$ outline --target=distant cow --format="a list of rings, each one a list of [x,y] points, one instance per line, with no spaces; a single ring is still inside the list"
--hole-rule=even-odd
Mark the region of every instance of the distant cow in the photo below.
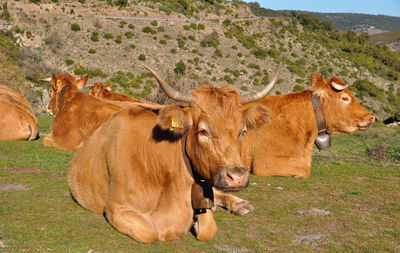
[[[259,127],[268,120],[267,109],[261,105],[249,106],[242,111],[241,105],[258,99],[268,94],[277,78],[277,73],[268,87],[257,93],[241,97],[235,88],[198,87],[189,94],[181,94],[168,85],[153,70],[149,68],[167,95],[175,100],[187,103],[188,105],[172,105],[156,110],[139,106],[118,112],[97,130],[76,153],[71,163],[69,171],[69,186],[74,199],[82,206],[98,214],[104,214],[111,225],[121,232],[141,242],[149,243],[158,240],[175,240],[183,236],[195,222],[194,227],[198,239],[202,241],[211,240],[216,232],[216,225],[210,209],[205,208],[204,212],[194,214],[192,204],[194,199],[190,196],[193,183],[213,186],[224,191],[237,191],[247,186],[249,170],[243,166],[240,155],[241,140],[248,129]]]
[[[276,175],[281,176],[293,176],[305,178],[309,176],[314,143],[318,135],[319,130],[317,124],[316,114],[323,114],[318,124],[326,123],[326,129],[328,134],[348,133],[366,129],[374,123],[375,117],[357,102],[355,98],[341,79],[334,77],[327,82],[319,73],[314,73],[310,76],[313,91],[305,91],[284,95],[266,97],[246,106],[264,105],[269,109],[270,123],[249,132],[244,141],[243,150],[243,159],[246,166],[250,167],[255,175],[266,176]],[[319,100],[322,106],[314,112],[311,96]],[[329,137],[324,132],[324,137]]]
[[[0,85],[0,140],[32,140],[37,139],[38,135],[38,125],[36,117],[33,111],[32,107],[26,99],[20,94],[4,85]]]
[[[139,100],[129,97],[125,95],[116,93],[111,91],[111,87],[112,85],[111,83],[106,86],[102,83],[98,82],[94,83],[92,87],[90,88],[89,93],[90,94],[96,97],[102,98],[115,101],[119,101],[138,102],[143,102]],[[146,102],[144,102],[144,103],[148,103]]]
[[[53,75],[51,79],[50,89],[51,95],[51,100],[48,106],[48,111],[56,115],[51,125],[51,133],[44,138],[44,145],[53,147],[64,150],[74,150],[83,144],[86,139],[102,124],[113,114],[122,108],[122,106],[114,103],[99,99],[86,93],[81,92],[79,89],[83,88],[87,82],[88,76],[78,79],[68,74],[61,74],[57,76]]]

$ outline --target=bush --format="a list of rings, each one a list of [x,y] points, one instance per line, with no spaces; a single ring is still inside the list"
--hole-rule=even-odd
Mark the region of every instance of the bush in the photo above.
[[[106,39],[112,39],[114,37],[112,33],[106,33],[102,36]]]
[[[177,53],[177,50],[174,48],[169,51],[174,54]]]
[[[142,32],[146,33],[155,34],[158,32],[152,29],[152,28],[147,26],[148,27],[143,28],[142,31]]]
[[[116,43],[121,44],[122,42],[122,35],[118,35],[115,41]]]
[[[197,25],[197,30],[204,30],[205,29],[205,25],[200,23]]]
[[[184,74],[186,70],[186,66],[182,60],[180,60],[175,66],[174,72],[177,74],[182,74],[182,75]]]
[[[96,50],[94,49],[89,49],[88,53],[89,51],[89,54],[95,54],[96,52]]]
[[[304,87],[300,85],[296,84],[293,89],[293,92],[296,92],[304,90]]]
[[[157,32],[165,32],[165,28],[162,26],[158,27],[157,28]]]
[[[65,62],[68,66],[73,64],[74,62],[74,61],[70,59],[66,59]]]
[[[80,31],[81,29],[79,24],[75,23],[73,25],[72,23],[70,27],[72,31]]]
[[[189,35],[188,38],[193,41],[197,41],[196,40],[195,36],[191,35]]]
[[[144,61],[146,60],[146,56],[144,54],[140,54],[138,58],[139,60]]]
[[[158,22],[155,20],[153,20],[150,24],[154,26],[158,26]]]
[[[133,29],[135,28],[135,25],[131,24],[130,25],[129,23],[128,28]]]
[[[160,44],[165,45],[167,44],[167,41],[163,39],[159,41]]]
[[[125,35],[128,39],[133,37],[133,33],[129,31],[125,33]]]

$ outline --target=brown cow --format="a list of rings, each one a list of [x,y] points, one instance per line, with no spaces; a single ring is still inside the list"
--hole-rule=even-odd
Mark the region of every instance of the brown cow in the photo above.
[[[85,86],[88,76],[81,79],[77,79],[69,74],[52,75],[50,87],[51,95],[51,100],[48,106],[48,111],[56,115],[51,125],[51,133],[45,137],[43,142],[45,146],[51,146],[59,149],[72,151],[81,146],[88,137],[113,114],[123,107],[115,103],[109,102],[92,96],[79,90]]]
[[[255,175],[264,176],[292,176],[305,178],[309,176],[314,142],[319,132],[311,98],[311,92],[307,90],[298,93],[276,96],[269,96],[245,106],[263,105],[268,108],[271,122],[249,132],[244,141],[243,156],[244,164],[251,169]],[[343,81],[334,76],[328,83],[319,73],[313,73],[310,78],[312,85],[312,94],[319,98],[322,108],[328,134],[349,133],[358,130],[364,130],[371,126],[375,120],[374,116],[358,103]],[[327,133],[320,137],[328,137]]]
[[[114,101],[129,102],[136,102],[146,104],[150,104],[155,105],[155,103],[150,102],[146,102],[129,97],[125,95],[116,93],[111,91],[111,87],[112,85],[111,83],[106,86],[103,83],[99,82],[95,82],[89,91],[89,94],[94,96],[97,97],[106,99]]]
[[[4,85],[0,85],[0,140],[34,140],[38,138],[38,125],[36,117],[29,102],[20,94]]]
[[[193,219],[197,220],[194,225],[198,239],[204,241],[211,240],[216,232],[216,225],[210,209],[206,209],[204,213],[194,215],[192,204],[191,189],[194,182],[202,183],[226,191],[235,191],[247,186],[249,169],[244,168],[240,155],[241,140],[247,129],[259,127],[267,121],[266,107],[259,105],[250,106],[243,110],[241,108],[242,103],[248,103],[267,94],[277,79],[277,75],[266,89],[256,94],[240,97],[235,88],[223,88],[203,87],[195,89],[191,94],[181,94],[164,82],[154,71],[147,67],[153,74],[167,95],[175,100],[186,102],[188,106],[171,105],[159,110],[151,110],[144,107],[138,107],[120,111],[99,128],[76,153],[71,163],[69,171],[69,184],[72,195],[79,204],[93,212],[105,215],[109,223],[119,231],[141,242],[149,243],[158,240],[175,240],[183,236],[193,224]]]

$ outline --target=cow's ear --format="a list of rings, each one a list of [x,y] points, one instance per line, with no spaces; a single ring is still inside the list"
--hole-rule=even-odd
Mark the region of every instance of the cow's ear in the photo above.
[[[243,111],[243,115],[248,129],[261,127],[265,123],[269,122],[269,115],[267,107],[260,105],[255,105],[248,108],[247,108]]]
[[[85,86],[88,79],[88,75],[76,81],[75,84],[77,88],[81,89]]]
[[[112,83],[109,83],[106,87],[105,85],[105,89],[109,91],[111,91],[111,89]]]
[[[57,84],[57,82],[60,80],[57,80],[57,78],[55,74],[52,74],[51,82],[50,86],[51,86],[53,90],[57,90],[58,89]]]
[[[172,106],[168,106],[160,110],[158,117],[158,126],[163,130],[168,130],[179,136],[184,134],[191,127],[193,123],[191,116],[183,109],[185,108],[178,106],[174,105]]]
[[[326,81],[321,74],[315,72],[311,74],[310,79],[312,87],[313,93],[321,97],[330,89],[329,86]]]

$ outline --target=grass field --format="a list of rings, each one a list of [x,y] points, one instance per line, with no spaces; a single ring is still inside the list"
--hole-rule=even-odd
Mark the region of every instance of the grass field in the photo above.
[[[315,150],[311,176],[307,179],[272,177],[263,178],[254,176],[250,177],[251,182],[248,188],[235,194],[250,201],[257,208],[251,213],[243,217],[233,216],[221,208],[217,208],[215,215],[218,231],[214,239],[206,243],[199,242],[189,233],[181,240],[174,242],[159,242],[149,245],[138,243],[113,229],[102,216],[96,215],[82,208],[71,199],[67,182],[67,170],[74,152],[66,152],[42,146],[43,136],[38,141],[26,142],[10,142],[0,141],[0,252],[266,252],[270,251],[287,252],[400,252],[400,128],[390,128],[377,126],[364,132],[334,136],[332,148],[326,151],[319,152]],[[51,117],[44,116],[39,117],[41,133],[48,133]]]

